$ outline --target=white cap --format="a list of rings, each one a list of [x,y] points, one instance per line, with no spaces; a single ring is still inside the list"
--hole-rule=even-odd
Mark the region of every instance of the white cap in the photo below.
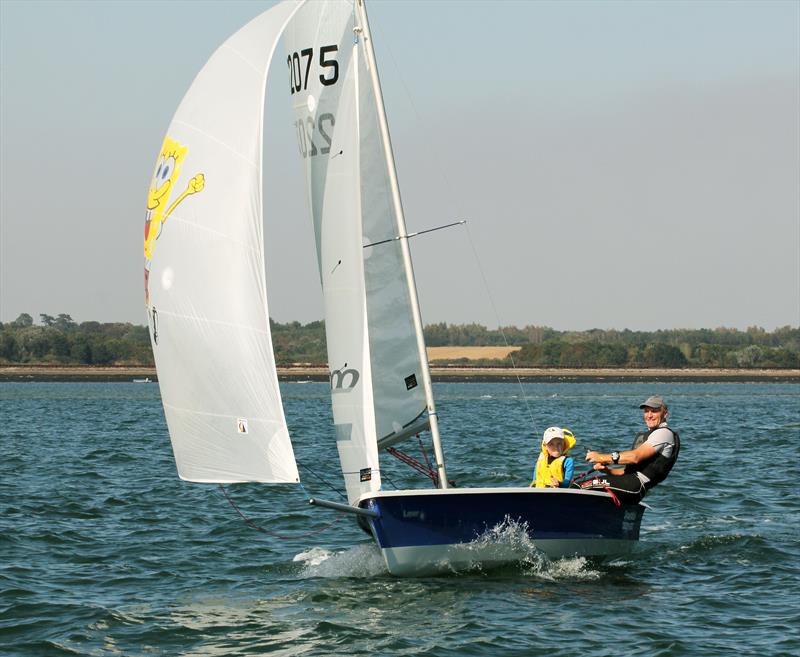
[[[548,445],[553,439],[558,438],[564,440],[564,433],[562,429],[558,427],[551,427],[546,429],[543,436],[543,444]]]

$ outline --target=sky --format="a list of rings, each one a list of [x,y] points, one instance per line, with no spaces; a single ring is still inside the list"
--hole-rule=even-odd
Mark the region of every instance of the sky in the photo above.
[[[373,0],[368,5],[409,232],[466,219],[468,224],[414,238],[411,247],[424,322],[549,326],[558,330],[781,327],[800,323],[800,1],[589,2],[422,0]],[[11,321],[21,313],[69,314],[77,321],[146,323],[142,278],[145,195],[164,133],[186,89],[212,52],[233,32],[274,3],[265,1],[0,1],[0,321]],[[270,314],[276,321],[314,321],[323,315],[312,233],[280,58],[268,88],[268,103],[285,104],[286,121],[266,126],[265,233]]]

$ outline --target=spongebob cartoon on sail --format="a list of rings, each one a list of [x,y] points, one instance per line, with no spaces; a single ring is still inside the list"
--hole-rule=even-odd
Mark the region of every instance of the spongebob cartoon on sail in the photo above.
[[[185,190],[169,205],[174,185],[181,172],[181,165],[188,150],[166,135],[155,169],[148,193],[144,230],[144,253],[145,263],[144,272],[145,294],[146,302],[149,306],[149,276],[155,245],[168,218],[184,198],[202,190],[205,183],[203,173],[195,175],[189,182]]]

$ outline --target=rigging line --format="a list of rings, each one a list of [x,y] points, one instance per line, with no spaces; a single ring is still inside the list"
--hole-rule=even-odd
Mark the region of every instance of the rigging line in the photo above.
[[[430,460],[421,438],[421,436],[418,432],[417,438],[427,466],[429,470],[433,470]]]
[[[245,524],[252,529],[282,539],[287,540],[296,538],[296,536],[287,535],[265,529],[257,524],[243,513],[230,496],[225,487],[220,483],[218,485],[223,494],[231,506],[242,519]],[[330,523],[320,528],[313,531],[304,531],[304,535],[314,535],[328,529],[338,522],[341,516]]]
[[[393,480],[388,477],[385,472],[381,472],[381,479],[384,480],[388,481],[389,484],[396,490],[400,490]]]
[[[465,224],[467,235],[488,298],[500,333],[507,348],[511,348],[499,317],[495,302],[490,290],[475,244],[467,224]],[[534,422],[533,415],[529,401],[517,371],[517,366],[513,356],[513,352],[509,352],[508,356],[511,361],[513,371],[519,387],[527,412],[532,426]]]
[[[579,482],[588,476],[593,474],[596,472],[593,466],[592,468],[583,473],[573,477],[572,484],[579,483]]]
[[[429,139],[430,153],[433,157],[435,165],[447,191],[448,197],[454,204],[457,210],[457,215],[465,216],[459,201],[459,195],[454,193],[454,189],[447,175],[446,170],[442,163],[441,152],[434,147],[435,139]],[[414,101],[408,85],[390,47],[386,44],[386,51],[391,61],[417,122],[418,127],[424,125],[421,115]],[[499,320],[499,316],[474,244],[468,227],[464,221],[472,250],[480,272],[487,295],[489,299],[502,337],[508,348],[508,342]],[[533,416],[528,399],[525,393],[519,376],[516,372],[517,368],[513,356],[509,355],[512,365],[531,424],[533,424]],[[379,25],[377,29],[373,28],[380,36],[381,30]],[[390,39],[382,39],[382,43],[388,44]]]
[[[318,481],[325,485],[329,488],[335,493],[345,500],[349,502],[345,496],[336,488],[328,481],[323,477],[310,468],[310,467],[299,461],[299,459],[295,458],[298,465],[302,468],[306,470],[316,477]],[[302,489],[305,491],[305,488]]]
[[[428,468],[413,457],[393,447],[389,447],[385,450],[390,454],[416,471],[430,478],[436,486],[438,476],[435,470]]]
[[[430,125],[423,121],[422,116],[415,103],[409,87],[403,75],[403,68],[399,66],[390,45],[390,39],[386,38],[379,25],[371,27],[371,31],[378,34],[404,92],[407,100],[411,107],[418,131],[422,132],[423,136],[427,136],[426,142],[429,148],[429,153],[433,159],[433,164],[439,175],[447,192],[445,197],[457,208],[456,216],[465,214],[461,207],[459,195],[454,193],[454,189],[447,175],[447,169],[443,166],[442,151],[434,146],[436,142],[432,137],[432,130],[428,129]]]

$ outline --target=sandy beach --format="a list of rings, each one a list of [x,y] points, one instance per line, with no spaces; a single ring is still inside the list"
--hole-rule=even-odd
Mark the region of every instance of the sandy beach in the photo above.
[[[543,382],[769,382],[800,383],[800,370],[755,369],[751,370],[723,369],[616,369],[502,368],[452,367],[431,367],[432,379],[437,382],[502,381]],[[1,366],[0,371],[0,382],[65,381],[128,382],[147,379],[154,382],[158,379],[155,368],[107,367],[15,366]],[[279,379],[285,381],[328,381],[328,372],[325,368],[307,367],[278,368]]]

